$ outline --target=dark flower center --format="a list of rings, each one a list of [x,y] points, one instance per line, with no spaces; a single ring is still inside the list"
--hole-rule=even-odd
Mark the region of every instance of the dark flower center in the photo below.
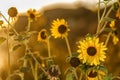
[[[88,47],[87,50],[88,55],[90,56],[94,56],[97,52],[96,48],[94,47]]]
[[[50,67],[48,71],[50,76],[52,77],[56,77],[60,74],[59,73],[58,69],[54,66]]]
[[[30,13],[30,18],[33,19],[35,18],[35,15],[32,13]]]
[[[76,67],[80,64],[80,60],[78,59],[79,58],[73,57],[70,59],[70,63],[72,67]]]
[[[64,34],[66,32],[67,28],[65,25],[60,25],[58,29],[58,32],[62,34]]]
[[[11,17],[15,17],[18,13],[17,9],[15,8],[17,7],[12,7],[8,9],[8,15]]]
[[[98,74],[95,70],[95,72],[91,71],[88,75],[88,77],[95,78]]]
[[[45,31],[42,31],[41,33],[41,37],[42,39],[46,39],[47,35],[46,37]]]

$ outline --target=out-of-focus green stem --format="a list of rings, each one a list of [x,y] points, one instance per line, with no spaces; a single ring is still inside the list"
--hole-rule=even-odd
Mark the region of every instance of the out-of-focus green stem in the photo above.
[[[48,50],[48,57],[51,58],[50,46],[50,37],[52,36],[49,36],[47,40]]]
[[[112,32],[109,32],[108,36],[107,34],[107,38],[105,42],[105,46],[107,46],[109,40],[111,35],[112,35]]]
[[[8,23],[7,31],[7,46],[8,58],[8,80],[12,80],[10,78],[11,71],[10,66],[11,68],[10,64],[11,65],[10,61],[11,63],[10,58],[10,53],[9,48],[10,50],[9,41],[9,25]],[[10,18],[9,16],[8,22],[9,22]]]
[[[5,20],[8,24],[10,27],[11,25],[11,27],[17,36],[19,34],[17,32],[10,23],[9,20],[7,20],[5,16],[0,12],[1,15]]]
[[[70,47],[69,41],[66,35],[65,38],[65,39],[67,46],[70,58],[72,55]]]
[[[31,22],[28,20],[27,32],[31,31],[30,30]]]
[[[98,29],[100,30],[96,33],[97,35],[97,36],[102,33],[106,26],[108,22],[106,21],[103,25],[101,29]],[[113,8],[113,7],[112,5],[106,14],[105,17],[108,17]],[[103,18],[104,18],[104,17],[103,16]]]
[[[35,80],[38,80],[38,64],[39,63],[35,62],[35,70],[34,74]]]

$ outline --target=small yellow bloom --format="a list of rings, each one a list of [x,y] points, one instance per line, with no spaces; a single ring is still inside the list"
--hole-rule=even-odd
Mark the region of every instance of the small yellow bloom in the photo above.
[[[113,40],[112,38],[113,41],[114,46],[115,45],[119,42],[119,38],[114,34],[112,34]]]
[[[58,20],[53,20],[52,25],[51,27],[53,27],[49,30],[51,30],[52,36],[56,37],[54,38],[58,38],[62,37],[63,38],[68,35],[68,31],[70,31],[70,28],[69,30],[67,22],[63,19],[56,19]]]
[[[48,37],[46,29],[42,29],[38,34],[38,41],[45,42],[46,42]]]
[[[28,16],[28,20],[31,22],[37,20],[38,17],[40,17],[40,14],[34,9],[29,9],[27,12]]]
[[[103,62],[106,57],[105,54],[107,53],[105,51],[107,50],[106,46],[102,43],[99,43],[99,38],[95,37],[86,37],[86,39],[81,41],[79,41],[79,43],[78,48],[79,48],[77,52],[80,53],[78,57],[82,62],[83,63],[85,63],[91,65],[99,65],[102,60]]]
[[[116,27],[115,26],[115,21],[114,20],[110,22],[109,26],[112,28]]]

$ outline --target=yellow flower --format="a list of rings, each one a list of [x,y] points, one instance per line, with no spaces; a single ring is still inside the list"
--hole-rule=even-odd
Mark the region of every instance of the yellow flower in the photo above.
[[[56,37],[54,38],[58,38],[62,37],[63,38],[68,35],[68,31],[70,31],[70,28],[69,30],[67,22],[63,19],[56,19],[58,20],[53,20],[52,25],[51,27],[53,27],[49,30],[51,30],[52,36]]]
[[[17,9],[15,8],[17,7],[10,7],[8,10],[8,15],[11,17],[16,17],[18,13]]]
[[[0,20],[0,27],[3,23],[3,20]]]
[[[28,20],[31,22],[37,20],[38,17],[40,17],[40,14],[34,9],[29,9],[27,12],[28,16]]]
[[[114,34],[112,34],[113,40],[112,38],[113,41],[114,46],[115,45],[119,42],[119,38]]]
[[[42,29],[38,34],[38,41],[45,42],[46,42],[48,36],[47,33],[46,29]]]
[[[115,21],[114,20],[110,22],[109,26],[112,28],[116,27],[115,26]]]
[[[87,80],[103,80],[103,76],[107,75],[105,74],[106,73],[100,70],[90,70],[89,72],[88,70],[87,76]]]
[[[99,65],[100,63],[100,61],[104,61],[105,57],[106,58],[105,54],[107,54],[105,52],[107,49],[103,43],[99,43],[99,38],[95,37],[86,37],[86,39],[82,41],[79,41],[79,47],[78,45],[79,50],[78,51],[76,51],[80,53],[78,57],[81,61],[82,59],[82,63],[85,63],[91,65]]]

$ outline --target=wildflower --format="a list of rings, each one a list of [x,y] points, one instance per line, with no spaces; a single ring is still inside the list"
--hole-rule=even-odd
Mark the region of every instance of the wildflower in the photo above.
[[[42,29],[38,34],[38,41],[45,42],[46,42],[48,36],[47,33],[46,29]]]
[[[37,20],[37,18],[41,16],[40,15],[35,9],[29,9],[27,12],[28,16],[28,20],[31,22],[35,20]]]
[[[89,72],[88,70],[87,76],[87,80],[103,80],[103,76],[105,76],[105,72],[104,72],[100,70],[90,70]]]
[[[119,37],[118,39],[117,34],[115,26],[115,21],[110,21],[112,22],[108,25],[111,27],[112,31],[113,31],[112,36],[113,39],[112,40],[114,45],[116,45],[119,41]]]
[[[75,57],[73,57],[70,59],[70,63],[72,67],[77,67],[80,63],[80,62],[79,58]]]
[[[15,8],[17,7],[10,7],[8,10],[8,15],[11,17],[16,17],[18,13],[17,9]]]
[[[99,38],[95,37],[86,37],[86,39],[82,41],[79,41],[79,45],[78,48],[79,48],[78,52],[80,53],[78,57],[78,58],[82,60],[83,63],[86,63],[90,65],[99,65],[100,63],[100,61],[104,61],[105,57],[106,58],[105,54],[107,54],[105,52],[107,49],[103,43],[99,43]]]
[[[59,78],[60,73],[61,75],[59,67],[57,66],[59,65],[51,65],[49,69],[48,70],[48,79],[53,80],[58,80]]]
[[[3,20],[0,20],[0,27],[3,23]]]
[[[63,19],[56,19],[58,20],[53,20],[52,25],[52,29],[50,29],[52,34],[52,36],[56,37],[54,38],[58,38],[62,37],[63,38],[68,35],[68,31],[70,31],[70,28],[69,30],[67,22]]]
[[[115,45],[119,42],[119,38],[115,35],[115,33],[112,34],[113,39],[112,40],[114,45]]]
[[[109,26],[112,28],[116,27],[115,26],[115,21],[114,20],[110,22]]]

